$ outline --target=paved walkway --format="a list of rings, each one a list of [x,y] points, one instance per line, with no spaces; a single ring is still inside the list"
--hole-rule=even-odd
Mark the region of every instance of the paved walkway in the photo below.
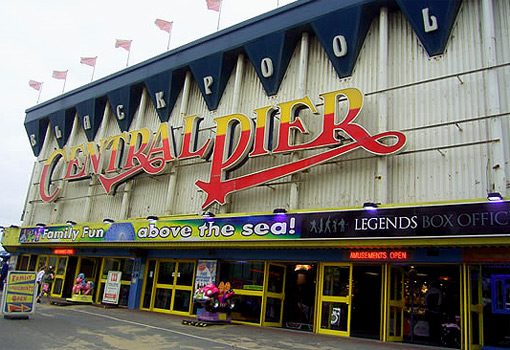
[[[154,329],[159,329],[163,332],[179,333],[184,337],[192,337],[206,340],[211,343],[210,349],[229,347],[233,349],[262,350],[290,349],[317,350],[372,350],[376,349],[417,350],[438,350],[444,348],[398,343],[386,343],[378,341],[359,338],[347,338],[317,334],[286,329],[235,324],[214,325],[205,327],[196,327],[183,324],[182,320],[194,320],[190,318],[136,310],[130,310],[119,308],[109,309],[93,306],[78,307],[72,306],[76,311],[94,315],[98,317],[106,317],[119,322]]]

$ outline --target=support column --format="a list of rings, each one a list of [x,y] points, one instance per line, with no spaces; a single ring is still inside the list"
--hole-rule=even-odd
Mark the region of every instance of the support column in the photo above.
[[[240,53],[238,56],[237,60],[235,77],[234,84],[233,98],[231,112],[233,114],[238,113],[240,108],[240,98],[242,87],[242,80],[244,72],[244,54]],[[227,213],[231,212],[231,199],[230,201],[231,196],[227,196],[226,201],[224,205],[219,207],[220,213]]]
[[[299,63],[298,84],[298,92],[300,97],[306,97],[307,81],[308,58],[309,50],[309,33],[303,32],[301,40],[300,49],[300,59]],[[293,210],[299,208],[299,182],[301,176],[299,172],[295,174],[291,175],[291,181],[289,197],[289,209]],[[300,158],[300,152],[292,152],[292,162],[297,162]],[[292,133],[294,141],[296,141],[296,133]]]
[[[388,32],[389,28],[388,21],[388,9],[385,7],[381,7],[379,21],[379,44],[378,63],[377,86],[377,90],[382,91],[388,87]],[[388,157],[379,156],[377,159],[377,168],[375,178],[374,199],[376,203],[388,203]],[[387,92],[382,92],[377,94],[378,116],[378,133],[382,133],[388,130],[388,123],[387,119],[388,109],[388,102]],[[367,200],[371,200],[369,197]]]
[[[496,69],[492,68],[497,64],[496,39],[495,31],[493,1],[491,0],[482,0],[482,32],[484,52],[483,60],[484,67],[488,69],[485,74],[485,93],[486,111],[487,115],[495,117],[487,119],[487,132],[489,140],[496,140],[489,144],[489,156],[487,174],[487,192],[498,192],[504,196],[507,196],[507,187],[506,160],[503,143],[504,137],[502,121],[499,115],[501,112],[501,107],[499,95],[499,81]]]
[[[119,218],[123,220],[127,219],[129,214],[129,208],[131,199],[133,183],[133,179],[127,181],[124,190]],[[145,116],[144,111],[145,113],[146,102],[148,97],[144,90],[142,94],[137,118],[135,120],[135,124],[132,129],[135,130],[140,129],[142,122],[142,120]]]
[[[91,178],[89,182],[88,191],[84,210],[83,211],[83,215],[81,221],[86,222],[92,221],[91,214],[92,199],[96,193],[96,189],[98,182],[98,175],[92,174]],[[106,126],[107,120],[110,110],[109,104],[107,102],[102,120],[102,125],[99,130],[97,134],[96,139],[101,140],[105,138],[106,130]],[[99,170],[102,167],[103,157],[101,157],[100,159]]]
[[[74,218],[63,218],[60,214],[62,203],[62,198],[66,198],[66,189],[69,181],[62,181],[62,184],[59,196],[53,204],[53,209],[50,218],[50,223],[64,222],[68,220],[77,220]],[[74,145],[77,133],[77,117],[75,114],[74,118],[72,130],[67,142],[68,145]],[[65,175],[63,172],[62,179]]]
[[[173,211],[174,196],[176,192],[176,187],[178,172],[178,160],[175,160],[172,164],[167,192],[165,208],[165,214],[175,214],[175,211]],[[190,71],[187,71],[183,88],[183,94],[180,109],[180,116],[182,117],[186,116],[187,112],[190,91],[191,79],[192,79]],[[173,138],[175,135],[172,135]]]
[[[143,273],[145,270],[146,259],[141,257],[136,257],[134,261],[131,282],[128,299],[128,303],[127,305],[128,309],[140,309],[140,301],[141,299],[144,275]]]

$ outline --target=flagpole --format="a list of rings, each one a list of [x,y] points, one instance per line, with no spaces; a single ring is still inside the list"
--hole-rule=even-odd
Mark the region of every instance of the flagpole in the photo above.
[[[95,66],[94,64],[91,78],[91,83],[93,80],[95,70]]]
[[[167,46],[167,52],[169,49],[171,37],[171,31],[170,29],[169,34]]]
[[[63,85],[62,93],[64,93],[66,83],[67,79],[67,72],[66,70],[66,74]]]
[[[126,67],[128,67],[130,54],[130,49],[131,45],[129,47],[127,58]],[[130,43],[131,44],[131,40]]]
[[[40,100],[42,88],[43,87],[43,83],[41,83],[41,85],[39,89],[39,93],[38,96],[37,101],[36,103],[38,104]]]
[[[218,13],[217,32],[219,29],[220,23],[221,13],[222,5],[222,1],[220,1],[220,7]]]

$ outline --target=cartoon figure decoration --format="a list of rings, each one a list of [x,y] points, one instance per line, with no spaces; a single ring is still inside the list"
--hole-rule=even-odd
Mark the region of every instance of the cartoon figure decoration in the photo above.
[[[217,286],[212,283],[208,284],[205,286],[197,289],[194,294],[193,300],[197,308],[205,308],[207,311],[212,313],[217,312],[229,312],[233,310],[235,306],[234,296],[235,294],[229,282],[222,282]]]
[[[73,294],[85,295],[89,295],[94,287],[94,283],[91,281],[86,281],[84,273],[80,273],[76,279],[76,283],[73,288]]]

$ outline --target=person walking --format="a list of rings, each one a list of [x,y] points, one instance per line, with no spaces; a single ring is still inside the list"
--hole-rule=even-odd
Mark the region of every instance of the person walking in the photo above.
[[[37,302],[40,303],[40,298],[42,291],[42,281],[43,277],[45,274],[46,270],[46,266],[42,265],[40,268],[40,269],[36,276],[37,290]]]
[[[48,302],[51,303],[51,294],[52,284],[55,277],[54,271],[52,266],[49,266],[49,267],[45,272],[44,276],[42,278],[42,288],[41,293],[38,299],[40,300],[45,293],[48,297]]]

